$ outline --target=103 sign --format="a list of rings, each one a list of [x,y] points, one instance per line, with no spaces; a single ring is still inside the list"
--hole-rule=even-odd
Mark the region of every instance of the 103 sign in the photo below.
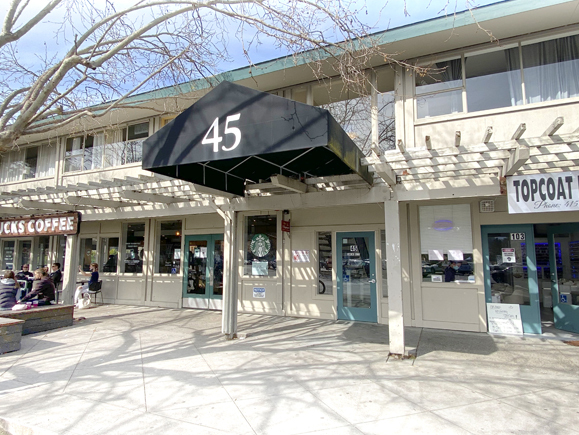
[[[240,120],[241,113],[236,114],[227,116],[226,118],[224,132],[225,135],[229,134],[233,135],[235,139],[233,144],[228,147],[224,146],[220,147],[222,151],[232,151],[241,143],[241,130],[229,124]],[[203,139],[201,143],[203,145],[213,145],[213,152],[219,152],[219,145],[224,139],[219,133],[219,117],[216,117]]]

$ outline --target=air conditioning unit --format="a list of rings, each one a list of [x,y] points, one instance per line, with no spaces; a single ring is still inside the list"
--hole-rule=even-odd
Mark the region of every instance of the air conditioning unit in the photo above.
[[[490,213],[495,211],[495,201],[493,200],[484,200],[480,201],[480,212],[483,213]]]

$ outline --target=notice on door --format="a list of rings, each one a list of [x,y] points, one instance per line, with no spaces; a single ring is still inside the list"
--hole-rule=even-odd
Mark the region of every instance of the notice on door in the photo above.
[[[505,263],[516,263],[515,249],[513,248],[502,248],[502,262]]]
[[[518,304],[487,303],[488,330],[490,333],[523,335],[523,329],[520,308]]]

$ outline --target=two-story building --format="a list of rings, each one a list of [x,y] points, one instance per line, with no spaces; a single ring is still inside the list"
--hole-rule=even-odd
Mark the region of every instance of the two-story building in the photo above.
[[[38,267],[58,260],[65,268],[65,300],[71,301],[78,269],[96,261],[100,265],[104,302],[177,308],[224,309],[224,333],[234,334],[236,312],[389,323],[392,352],[404,353],[403,325],[480,332],[503,330],[538,334],[550,327],[579,332],[579,122],[579,0],[509,1],[374,34],[397,61],[428,68],[427,72],[382,60],[368,66],[367,95],[351,93],[339,76],[317,80],[308,65],[277,59],[217,76],[212,87],[204,80],[133,97],[134,106],[43,136],[23,138],[19,147],[3,155],[0,170],[2,268],[18,269],[26,262]],[[51,218],[70,212],[80,212],[79,234],[52,233],[56,225]],[[20,220],[32,231],[17,232]],[[170,110],[160,117],[155,108]]]

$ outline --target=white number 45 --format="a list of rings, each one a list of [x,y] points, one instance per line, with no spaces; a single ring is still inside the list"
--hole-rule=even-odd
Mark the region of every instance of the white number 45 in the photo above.
[[[204,145],[213,145],[213,152],[219,152],[219,144],[223,141],[223,137],[219,135],[219,117],[216,117],[203,139],[201,143]],[[229,122],[239,121],[240,117],[240,113],[228,116],[227,116],[225,124],[224,134],[233,134],[235,138],[234,144],[229,147],[222,146],[222,151],[230,151],[236,148],[239,144],[241,140],[241,132],[239,128],[229,126]],[[211,132],[213,136],[210,136]]]

